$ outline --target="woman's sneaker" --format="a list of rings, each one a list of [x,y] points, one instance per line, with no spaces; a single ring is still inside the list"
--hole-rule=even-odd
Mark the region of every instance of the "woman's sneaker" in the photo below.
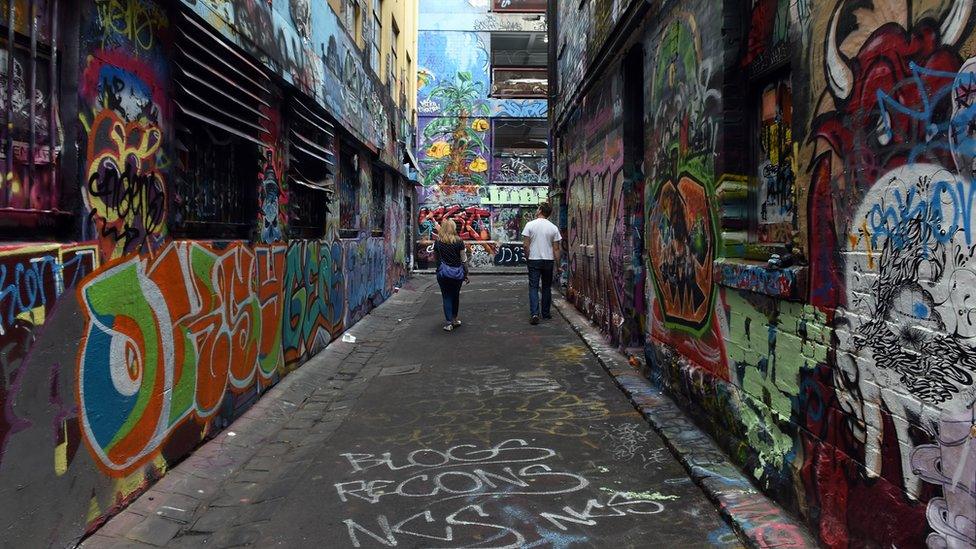
[[[456,327],[460,327],[461,325],[461,321],[458,319],[457,319],[453,321],[453,326]]]
[[[453,331],[454,327],[454,324],[450,323],[447,323],[443,328],[443,330],[448,332]]]

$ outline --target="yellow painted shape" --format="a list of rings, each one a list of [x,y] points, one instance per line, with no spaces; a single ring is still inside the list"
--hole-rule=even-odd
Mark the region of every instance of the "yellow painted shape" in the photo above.
[[[86,522],[90,523],[101,517],[103,513],[99,504],[98,503],[97,498],[93,496],[90,500],[89,507],[86,518]]]
[[[67,441],[68,439],[66,429],[66,423],[62,421],[62,434],[65,441],[57,446],[54,453],[54,465],[56,476],[63,476],[67,471],[68,464],[67,461]]]
[[[17,315],[17,319],[23,320],[36,326],[39,326],[44,324],[46,317],[44,306],[38,306],[28,311],[24,311]]]

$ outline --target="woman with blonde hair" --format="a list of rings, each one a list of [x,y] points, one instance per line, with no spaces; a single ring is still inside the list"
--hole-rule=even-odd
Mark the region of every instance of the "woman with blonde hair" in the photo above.
[[[447,219],[440,224],[434,246],[434,252],[437,265],[437,279],[442,295],[444,312],[446,323],[443,328],[446,331],[451,331],[460,326],[461,322],[458,318],[460,293],[462,282],[469,282],[467,264],[467,258],[464,244],[457,232],[457,226],[453,220]]]

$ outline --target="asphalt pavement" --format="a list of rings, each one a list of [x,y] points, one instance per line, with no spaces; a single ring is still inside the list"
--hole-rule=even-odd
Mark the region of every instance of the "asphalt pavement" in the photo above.
[[[399,294],[351,329],[356,343],[338,342],[290,375],[249,413],[163,478],[158,484],[86,542],[85,547],[152,545],[174,547],[426,547],[433,548],[602,547],[739,547],[741,542],[561,315],[536,326],[529,325],[526,281],[521,277],[482,276],[461,291],[461,327],[452,333],[443,332],[440,297],[431,277],[414,277]]]

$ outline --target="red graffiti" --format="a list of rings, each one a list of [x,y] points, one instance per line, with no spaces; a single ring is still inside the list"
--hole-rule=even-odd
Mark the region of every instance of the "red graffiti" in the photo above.
[[[471,206],[464,208],[458,204],[450,206],[441,206],[435,209],[421,208],[418,217],[418,227],[427,228],[427,238],[433,238],[443,221],[450,218],[456,223],[459,236],[464,240],[485,241],[490,240],[490,229],[489,225],[490,211],[486,208]]]

